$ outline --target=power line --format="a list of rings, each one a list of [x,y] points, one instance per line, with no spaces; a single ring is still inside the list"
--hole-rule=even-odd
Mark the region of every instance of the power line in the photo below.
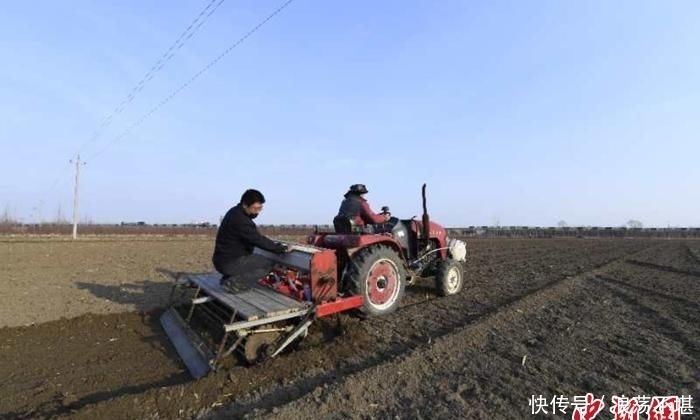
[[[162,107],[209,69],[217,63],[232,50],[243,42],[276,15],[295,0],[288,0],[240,38],[195,74],[183,84],[173,91],[150,110],[139,118],[136,122],[132,123],[127,129],[107,143],[103,149],[90,156],[91,160],[100,155],[113,143],[123,138],[132,130],[141,124]]]
[[[50,187],[41,194],[40,199],[31,207],[32,211],[36,209],[37,213],[41,214],[43,209],[43,205],[47,200],[49,193],[53,191],[54,189],[59,183],[67,172],[71,165],[71,160],[67,160],[61,170],[50,185]]]
[[[58,174],[54,181],[49,188],[44,194],[44,196],[48,195],[56,186],[61,179],[61,178],[67,171],[67,170],[70,166],[70,160],[66,161],[65,166],[62,167],[62,171]]]
[[[276,9],[260,22],[206,65],[183,84],[173,91],[148,112],[139,118],[136,122],[129,126],[126,130],[106,144],[105,147],[98,152],[89,157],[94,158],[102,154],[113,143],[125,137],[131,130],[140,125],[208,70],[216,64],[225,56],[258,30],[265,24],[295,0],[288,0]],[[136,93],[140,92],[146,82],[152,79],[153,75],[163,67],[164,63],[170,59],[174,53],[166,52],[161,64],[156,63],[143,79],[143,83],[139,82],[137,86],[123,102],[131,102]],[[109,125],[114,115],[123,111],[125,104],[120,104],[111,115],[107,117],[100,128],[101,129]],[[181,49],[183,43],[191,37],[193,33],[186,36],[182,36],[172,45],[179,45],[168,50],[168,51]],[[54,188],[65,172],[61,172],[52,185],[47,194]],[[209,17],[224,0],[218,0],[216,7],[206,16]],[[87,143],[94,141],[99,133],[99,128],[98,131]],[[194,23],[203,14],[204,10],[188,28],[192,27]],[[202,20],[195,29],[197,29],[203,24]],[[217,0],[211,0],[209,7]],[[86,143],[79,150],[85,147]],[[40,206],[43,200],[39,201]],[[69,164],[65,169],[70,166],[70,161]]]
[[[142,91],[144,87],[175,55],[217,9],[226,0],[210,0],[206,7],[197,15],[189,25],[171,45],[168,49],[156,62],[111,113],[104,118],[98,128],[93,134],[80,148],[77,153],[84,149],[87,145],[98,139],[102,130],[108,127],[112,122],[114,117],[122,113],[128,104],[130,104],[138,94]]]
[[[112,112],[103,119],[100,125],[86,142],[77,150],[76,155],[80,153],[86,146],[98,139],[103,129],[107,128],[111,124],[115,117],[123,112],[128,104],[130,104],[143,89],[148,82],[152,80],[157,73],[162,70],[165,66],[185,44],[214,13],[225,0],[210,0],[209,2],[190,23],[179,36],[161,56],[129,93],[117,106]],[[49,194],[56,186],[65,174],[70,166],[69,160],[47,190],[43,193],[36,207],[41,208],[43,203]]]

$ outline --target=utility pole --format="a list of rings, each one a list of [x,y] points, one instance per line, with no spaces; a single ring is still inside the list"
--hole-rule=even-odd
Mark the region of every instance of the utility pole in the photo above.
[[[73,219],[73,239],[77,239],[77,227],[78,219],[79,185],[80,160],[80,155],[78,154],[75,161],[76,169],[74,191]],[[73,163],[72,159],[70,162]],[[83,165],[85,164],[83,161]]]

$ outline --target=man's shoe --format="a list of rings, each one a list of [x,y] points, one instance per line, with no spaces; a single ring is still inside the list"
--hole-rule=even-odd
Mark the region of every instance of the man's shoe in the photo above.
[[[234,279],[229,277],[221,280],[221,284],[223,288],[225,288],[228,292],[236,294],[237,293],[241,293],[251,289],[248,285],[242,284]]]

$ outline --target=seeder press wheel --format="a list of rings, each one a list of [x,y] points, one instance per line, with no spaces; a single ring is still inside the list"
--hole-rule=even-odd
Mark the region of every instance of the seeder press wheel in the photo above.
[[[277,331],[271,332],[258,332],[252,331],[246,338],[243,344],[239,350],[239,352],[248,364],[254,364],[272,355],[275,342],[281,337],[281,333]]]
[[[289,346],[297,346],[308,334],[308,328],[313,320],[308,316],[303,318],[298,324],[290,324],[278,325],[268,324],[247,332],[237,350],[238,354],[249,364],[254,364],[259,363],[269,358],[282,351]]]

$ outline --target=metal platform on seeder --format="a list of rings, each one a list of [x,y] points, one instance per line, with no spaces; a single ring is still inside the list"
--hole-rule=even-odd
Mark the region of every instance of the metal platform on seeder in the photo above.
[[[176,281],[171,298],[171,304],[177,289],[194,291],[194,295],[188,300],[189,310],[184,318],[172,305],[161,317],[160,322],[181,358],[194,378],[200,378],[216,367],[218,361],[237,350],[249,359],[256,358],[261,344],[276,344],[270,356],[274,356],[300,335],[306,333],[313,314],[313,306],[311,302],[295,299],[271,288],[256,284],[246,291],[231,293],[220,285],[221,274],[214,272],[181,275]],[[223,333],[223,338],[218,346],[218,350],[215,354],[190,327],[194,311],[208,319],[210,325]],[[278,256],[256,248],[255,252],[291,266],[309,268],[309,256],[318,250],[313,247],[302,247],[282,256]],[[293,318],[304,318],[294,322]],[[229,338],[233,338],[233,344],[229,343]]]

